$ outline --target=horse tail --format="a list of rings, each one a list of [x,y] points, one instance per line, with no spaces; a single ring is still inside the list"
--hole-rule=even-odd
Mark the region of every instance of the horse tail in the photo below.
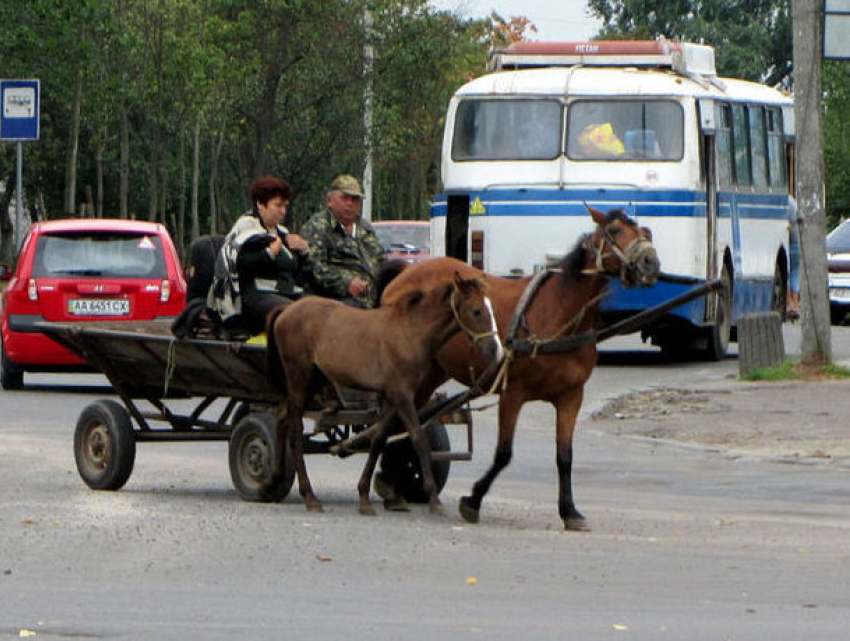
[[[274,389],[281,390],[285,390],[285,375],[281,359],[278,351],[274,328],[277,319],[287,306],[282,305],[271,310],[268,314],[266,318],[267,356],[267,379]]]
[[[379,269],[376,278],[376,296],[377,306],[380,306],[380,302],[384,291],[389,285],[409,264],[405,261],[397,259],[384,261]]]

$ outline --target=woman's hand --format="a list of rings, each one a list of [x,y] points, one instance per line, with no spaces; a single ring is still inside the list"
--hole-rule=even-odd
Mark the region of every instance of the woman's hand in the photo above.
[[[268,250],[273,257],[276,257],[280,252],[283,246],[282,240],[278,237],[275,237],[272,242],[268,246]]]

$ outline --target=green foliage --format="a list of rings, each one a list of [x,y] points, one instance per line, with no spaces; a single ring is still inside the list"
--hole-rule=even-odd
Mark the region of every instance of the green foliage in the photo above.
[[[826,170],[826,204],[828,228],[833,228],[844,219],[850,217],[850,61],[828,61],[823,64],[822,85],[825,109],[824,128],[824,159]]]
[[[791,360],[786,360],[780,365],[772,367],[757,368],[747,375],[742,377],[744,380],[757,381],[809,380],[822,378],[831,379],[845,379],[850,378],[850,368],[833,364],[821,366],[814,369]]]
[[[720,75],[764,82],[771,85],[789,85],[792,59],[791,0],[670,0],[666,2],[651,0],[588,0],[589,11],[602,21],[603,27],[598,37],[604,39],[655,39],[662,36],[672,40],[682,40],[715,46],[717,68]]]
[[[6,27],[0,43],[3,77],[41,79],[41,140],[24,145],[25,202],[31,216],[62,217],[72,131],[72,106],[78,77],[82,88],[74,202],[103,198],[104,215],[118,216],[120,203],[122,135],[126,134],[128,215],[162,220],[185,246],[192,240],[176,233],[189,228],[186,218],[192,191],[194,130],[200,124],[199,211],[202,234],[214,224],[220,232],[247,207],[247,186],[255,176],[269,172],[286,178],[295,188],[291,223],[296,227],[323,203],[326,186],[335,173],[361,174],[365,161],[364,94],[369,79],[374,91],[374,217],[426,217],[429,199],[439,190],[439,155],[445,109],[453,90],[470,76],[482,72],[489,42],[489,21],[464,21],[451,12],[437,12],[421,0],[216,0],[31,0],[0,3],[0,19]],[[372,74],[364,75],[365,11],[367,3],[373,17],[372,39],[376,56]],[[14,178],[14,145],[0,145],[0,180]],[[0,217],[0,232],[6,241],[11,230],[5,215]],[[122,109],[128,126],[122,130]]]

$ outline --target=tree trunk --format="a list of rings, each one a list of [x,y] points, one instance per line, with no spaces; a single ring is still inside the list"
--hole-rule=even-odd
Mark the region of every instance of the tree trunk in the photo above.
[[[796,0],[792,3],[795,92],[796,154],[796,191],[801,242],[801,361],[814,364],[826,364],[832,361],[827,273],[825,251],[825,232],[824,181],[821,76],[821,22],[822,0]]]
[[[99,218],[103,218],[104,192],[104,167],[103,158],[105,151],[105,133],[101,137],[97,147],[95,168],[96,172],[96,204],[95,215]]]
[[[192,184],[190,214],[191,220],[190,243],[200,236],[199,209],[200,164],[201,128],[201,119],[199,115],[195,122],[193,133],[193,153]]]
[[[209,195],[210,234],[214,235],[218,233],[218,211],[216,191],[217,189],[217,175],[219,159],[224,140],[224,132],[222,130],[216,139],[212,141],[212,152],[210,162],[210,173],[208,185]]]
[[[10,213],[10,207],[14,194],[14,190],[10,188],[14,177],[14,170],[0,174],[0,179],[6,186],[6,190],[0,198],[0,260],[12,264],[17,249],[14,244],[16,240],[14,226]]]
[[[86,184],[84,188],[85,200],[81,209],[82,211],[79,212],[81,216],[92,217],[94,214],[94,194],[91,185]]]
[[[178,253],[182,261],[184,254],[185,210],[185,198],[187,187],[187,170],[185,160],[185,127],[181,124],[179,135],[179,150],[180,184],[179,195],[177,203],[176,220],[174,221],[175,239]]]
[[[66,158],[65,173],[66,177],[65,188],[65,213],[69,216],[74,216],[76,212],[76,195],[77,161],[79,142],[83,77],[83,71],[81,67],[77,72],[71,109],[71,118]]]
[[[151,146],[149,172],[150,179],[149,188],[149,198],[148,221],[157,221],[158,188],[159,182],[158,178],[159,166],[160,140],[160,130],[156,125],[153,140]]]
[[[128,203],[130,172],[129,157],[129,122],[128,107],[126,99],[123,95],[120,100],[120,118],[121,122],[120,143],[120,175],[119,198],[119,214],[122,219],[129,218]]]

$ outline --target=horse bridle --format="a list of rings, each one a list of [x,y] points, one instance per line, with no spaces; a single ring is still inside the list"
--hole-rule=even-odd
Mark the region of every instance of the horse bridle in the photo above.
[[[479,341],[497,336],[498,330],[492,330],[484,332],[476,332],[464,324],[460,317],[457,307],[457,303],[458,289],[457,285],[453,285],[453,289],[450,299],[451,310],[456,323],[461,331],[469,338],[473,345],[477,345]],[[495,319],[493,319],[494,324],[495,326]]]
[[[624,281],[629,269],[634,267],[636,262],[645,251],[652,247],[652,242],[639,234],[625,249],[621,249],[615,242],[606,225],[602,230],[602,236],[598,246],[593,243],[593,234],[586,236],[585,248],[593,252],[595,257],[595,267],[591,270],[583,270],[584,273],[600,273],[610,277],[618,277]],[[604,260],[612,255],[620,259],[620,268],[619,273],[612,273],[604,268]],[[607,242],[610,251],[606,253],[604,249]]]

